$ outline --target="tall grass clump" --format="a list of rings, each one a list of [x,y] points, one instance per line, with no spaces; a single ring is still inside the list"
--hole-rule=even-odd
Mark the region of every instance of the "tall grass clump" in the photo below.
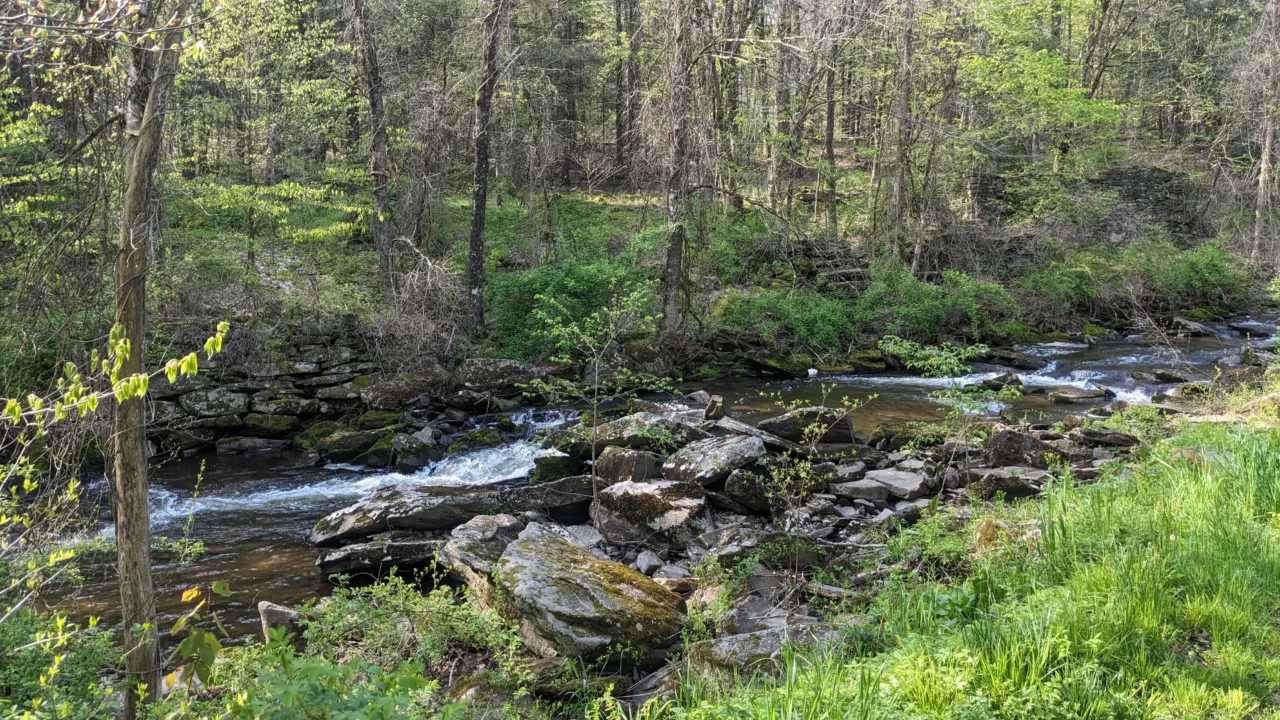
[[[1189,429],[1153,448],[1144,460],[1093,485],[1079,487],[1067,479],[1052,486],[1040,501],[982,509],[955,533],[967,533],[970,545],[961,558],[950,548],[915,547],[920,571],[890,582],[868,611],[882,638],[880,652],[850,653],[837,662],[818,654],[787,663],[782,676],[724,685],[716,692],[691,692],[670,711],[672,717],[702,718],[716,705],[735,710],[726,716],[750,718],[858,718],[1051,719],[1276,718],[1280,673],[1280,431],[1207,424]],[[949,536],[930,530],[961,525],[957,512],[943,510],[889,546],[897,554],[912,544]],[[780,697],[817,699],[817,703],[778,705]]]

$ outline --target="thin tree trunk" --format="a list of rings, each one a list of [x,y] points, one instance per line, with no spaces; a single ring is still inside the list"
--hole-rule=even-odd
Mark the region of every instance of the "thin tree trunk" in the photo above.
[[[663,284],[663,311],[660,329],[662,340],[672,341],[679,326],[681,289],[683,284],[683,258],[686,234],[682,219],[687,198],[688,130],[691,100],[690,73],[692,64],[690,31],[691,13],[686,4],[687,0],[675,0],[670,6],[673,35],[673,66],[670,73],[669,101],[675,124],[674,131],[672,161],[666,184],[668,242]]]
[[[1268,0],[1266,14],[1267,30],[1265,51],[1268,61],[1263,113],[1264,133],[1261,150],[1251,257],[1251,262],[1257,263],[1261,256],[1265,220],[1271,206],[1272,194],[1272,168],[1275,140],[1276,118],[1276,104],[1280,99],[1280,57],[1280,28],[1277,24],[1280,18],[1277,11],[1280,0]]]
[[[784,0],[779,5],[778,29],[779,51],[777,76],[775,92],[775,125],[773,146],[768,172],[768,192],[770,209],[777,210],[783,184],[784,165],[788,162],[787,152],[791,141],[791,93],[792,53],[788,43],[790,43],[792,3]]]
[[[160,52],[136,49],[130,55],[129,76],[125,94],[123,170],[121,177],[120,229],[114,275],[115,320],[129,344],[129,352],[119,371],[126,377],[144,370],[144,337],[147,275],[150,255],[150,197],[162,136],[162,121],[179,60],[179,51],[171,48],[182,41],[182,29],[166,32]],[[140,703],[158,698],[160,687],[155,601],[151,570],[150,529],[144,399],[139,397],[119,402],[113,417],[113,468],[116,491],[116,540],[127,680],[123,710],[126,720],[137,718]],[[148,3],[143,6],[141,26],[152,26],[160,9]],[[182,16],[189,6],[184,1],[177,9]]]
[[[837,228],[837,175],[836,170],[834,144],[836,112],[835,75],[835,59],[833,55],[831,66],[826,71],[826,103],[825,152],[827,191],[826,216],[826,227],[835,237]]]
[[[483,292],[485,283],[484,270],[484,233],[489,165],[491,104],[498,80],[498,50],[501,30],[506,8],[506,0],[492,0],[491,8],[483,23],[483,73],[480,86],[475,96],[476,118],[474,133],[475,162],[468,264],[469,313],[473,325],[472,332],[482,336],[485,326]]]
[[[641,47],[641,31],[637,16],[637,0],[624,0],[627,5],[627,28],[629,44],[627,58],[627,84],[626,107],[627,121],[626,162],[629,168],[634,161],[637,142],[636,129],[639,106],[639,95],[640,79],[639,58]]]
[[[614,72],[615,96],[614,116],[615,126],[615,161],[620,169],[625,169],[628,163],[628,158],[625,145],[627,132],[626,71],[624,63],[619,62]],[[614,0],[615,30],[615,51],[621,58],[623,51],[624,15],[623,0]]]
[[[898,74],[898,90],[895,114],[898,133],[896,158],[890,199],[889,214],[893,231],[900,233],[904,222],[907,189],[906,188],[906,169],[909,158],[911,137],[910,100],[912,85],[913,38],[915,15],[915,0],[906,0],[906,14],[903,34],[901,63]],[[897,240],[893,245],[897,253]]]
[[[377,57],[375,40],[366,11],[364,0],[353,0],[351,19],[360,50],[363,79],[367,93],[371,139],[370,159],[374,208],[371,226],[375,248],[378,254],[381,273],[388,285],[394,288],[394,272],[390,232],[390,203],[388,195],[388,145],[382,83]]]

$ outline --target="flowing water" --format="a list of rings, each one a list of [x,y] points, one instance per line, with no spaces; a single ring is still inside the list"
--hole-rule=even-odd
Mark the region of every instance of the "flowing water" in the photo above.
[[[517,417],[529,431],[527,438],[506,446],[453,456],[413,474],[364,471],[350,466],[298,467],[296,457],[263,455],[211,456],[169,462],[153,471],[151,493],[154,534],[179,539],[189,521],[191,537],[204,542],[206,553],[189,566],[159,563],[155,572],[157,602],[162,619],[174,619],[186,609],[180,600],[183,589],[217,580],[229,581],[234,594],[215,606],[232,637],[243,638],[258,633],[257,602],[263,599],[290,605],[332,590],[315,566],[316,553],[304,540],[316,520],[378,488],[395,483],[482,485],[521,477],[532,469],[534,457],[547,453],[530,440],[534,429],[566,422],[566,413],[545,411]],[[970,384],[1008,372],[1006,368],[978,365],[964,378],[931,379],[902,375],[833,375],[801,380],[730,378],[686,386],[725,396],[734,417],[752,423],[777,412],[776,399],[835,404],[844,397],[866,402],[854,417],[858,434],[867,434],[882,424],[940,419],[942,410],[928,395],[956,383]],[[1172,369],[1194,380],[1214,377],[1214,361],[1250,341],[1220,325],[1216,327],[1219,337],[1190,340],[1169,347],[1147,346],[1111,339],[1091,346],[1061,343],[1032,346],[1024,350],[1049,362],[1042,370],[1017,372],[1027,386],[1107,388],[1120,400],[1143,402],[1170,385],[1143,384],[1131,378],[1134,370]],[[110,561],[87,562],[84,581],[65,599],[64,606],[76,615],[98,615],[108,622],[118,622],[118,597]],[[1014,403],[1014,411],[1050,420],[1111,401],[1055,406],[1041,396],[1030,395]],[[105,480],[90,485],[105,493]],[[984,412],[994,415],[1003,408],[996,406]]]

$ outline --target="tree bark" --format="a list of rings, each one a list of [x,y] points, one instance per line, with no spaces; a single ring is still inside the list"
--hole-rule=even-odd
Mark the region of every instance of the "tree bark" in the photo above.
[[[119,238],[114,273],[115,320],[129,343],[129,352],[120,369],[122,377],[143,372],[146,287],[150,250],[152,180],[162,138],[162,122],[178,65],[179,51],[172,48],[182,41],[182,27],[165,32],[159,51],[136,48],[130,53],[124,108],[124,139]],[[115,510],[118,571],[121,596],[127,682],[124,697],[124,718],[136,719],[140,703],[157,699],[160,687],[155,601],[151,570],[150,529],[144,399],[139,397],[119,403],[113,416],[112,453],[116,499]],[[138,22],[145,27],[153,27],[160,7],[145,2]],[[184,16],[188,3],[180,3],[177,14]]]
[[[785,0],[779,3],[778,29],[779,51],[775,92],[775,122],[773,146],[768,169],[768,187],[769,205],[772,210],[777,210],[783,186],[783,167],[788,161],[788,152],[792,130],[791,123],[791,96],[792,52],[789,45],[792,28],[792,3]]]
[[[663,281],[663,310],[660,328],[661,338],[668,342],[674,339],[680,320],[680,299],[683,282],[683,261],[686,233],[682,220],[687,199],[688,136],[691,107],[690,79],[692,63],[690,30],[691,14],[686,4],[689,0],[675,0],[670,6],[673,39],[672,50],[672,65],[669,76],[672,85],[669,89],[669,100],[674,122],[673,150],[666,185],[666,203],[668,230],[668,242]]]
[[[371,229],[382,276],[390,287],[394,287],[394,272],[390,231],[390,203],[388,193],[389,174],[388,169],[388,145],[382,81],[377,57],[375,41],[364,0],[352,0],[351,23],[360,51],[363,78],[369,106],[369,122],[371,137],[370,163],[374,206],[374,213],[371,219]]]
[[[1252,245],[1250,260],[1256,264],[1261,257],[1265,220],[1271,208],[1272,194],[1272,173],[1276,124],[1276,105],[1280,100],[1280,53],[1280,15],[1278,11],[1280,0],[1268,0],[1265,20],[1267,27],[1265,53],[1268,61],[1266,67],[1267,77],[1263,97],[1263,112],[1264,134],[1261,150]]]
[[[481,83],[475,96],[476,116],[474,131],[475,162],[468,264],[469,313],[475,334],[482,335],[485,327],[483,294],[485,282],[484,269],[484,229],[486,209],[490,143],[489,135],[492,98],[498,81],[498,49],[503,20],[506,10],[506,0],[492,0],[491,8],[483,22],[483,65]]]
[[[835,86],[836,58],[833,52],[832,61],[826,72],[826,121],[824,145],[826,168],[827,197],[826,208],[826,228],[835,236],[837,228],[837,177],[835,161],[834,141],[836,117],[836,101]]]
[[[913,39],[915,15],[915,0],[906,0],[906,13],[903,33],[901,62],[898,74],[898,87],[896,107],[897,144],[895,165],[889,207],[889,214],[893,231],[900,232],[904,221],[907,189],[906,188],[906,168],[908,163],[911,138],[911,104],[913,45]],[[895,239],[895,251],[898,244]]]

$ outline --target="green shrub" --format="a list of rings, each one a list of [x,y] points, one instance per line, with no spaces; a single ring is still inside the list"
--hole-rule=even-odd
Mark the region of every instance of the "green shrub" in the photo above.
[[[77,628],[58,616],[39,615],[23,607],[0,623],[0,701],[0,718],[21,717],[23,711],[32,709],[33,700],[51,708],[65,703],[69,714],[64,717],[89,717],[101,712],[111,689],[108,673],[114,669],[120,657],[120,650],[114,645],[112,633],[101,629]]]
[[[309,650],[339,657],[356,657],[372,665],[389,668],[407,660],[424,665],[429,672],[440,671],[447,675],[448,667],[436,668],[452,651],[480,652],[493,658],[499,667],[509,668],[522,645],[515,630],[494,613],[482,610],[450,588],[441,587],[425,594],[406,580],[393,576],[382,582],[361,588],[341,587],[325,602],[315,607],[304,632]]]
[[[872,264],[867,290],[857,299],[853,312],[855,323],[862,332],[875,335],[889,334],[925,341],[935,341],[956,336],[972,340],[1000,339],[1021,333],[1018,307],[1011,294],[997,283],[978,280],[964,273],[945,271],[942,285],[933,285],[916,278],[900,261],[886,256]]]
[[[853,339],[853,327],[849,318],[849,307],[840,300],[823,296],[808,290],[767,290],[754,293],[728,291],[716,308],[716,313],[731,328],[757,334],[775,343],[789,346],[793,341],[816,354],[843,352]]]
[[[486,293],[493,334],[502,354],[528,360],[542,359],[554,351],[553,343],[541,331],[541,324],[532,311],[537,306],[536,296],[542,295],[554,298],[573,315],[585,316],[607,304],[613,294],[632,290],[640,278],[635,270],[607,262],[599,262],[588,265],[543,266],[532,269],[505,273],[494,278]]]

